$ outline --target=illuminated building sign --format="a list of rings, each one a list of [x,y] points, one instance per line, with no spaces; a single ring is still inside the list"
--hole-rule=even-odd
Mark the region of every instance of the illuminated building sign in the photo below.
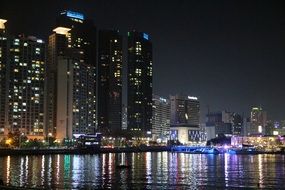
[[[145,33],[143,33],[143,38],[147,40],[149,39],[149,35]]]
[[[188,96],[188,99],[193,100],[198,100],[198,98],[193,96]]]
[[[84,20],[84,15],[80,13],[71,11],[66,11],[66,15],[69,17],[79,19]]]
[[[36,42],[39,43],[44,43],[43,40],[39,39],[38,38]]]

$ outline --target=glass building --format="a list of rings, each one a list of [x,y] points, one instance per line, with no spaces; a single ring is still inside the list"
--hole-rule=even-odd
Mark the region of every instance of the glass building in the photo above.
[[[127,101],[128,105],[128,130],[132,132],[133,135],[139,136],[143,136],[147,135],[151,136],[152,118],[152,44],[149,38],[149,34],[133,31],[128,33],[128,69],[127,67],[128,75]]]
[[[106,135],[110,135],[114,136],[122,130],[122,64],[123,66],[122,57],[122,37],[118,31],[108,30],[99,31],[98,66],[98,107],[97,105],[98,111],[97,110],[98,118],[98,127],[99,131]]]

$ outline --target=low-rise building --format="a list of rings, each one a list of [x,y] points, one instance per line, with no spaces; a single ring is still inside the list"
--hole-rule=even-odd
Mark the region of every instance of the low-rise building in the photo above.
[[[279,136],[241,136],[235,136],[231,137],[231,145],[237,147],[243,145],[252,145],[258,147],[266,147],[268,148],[276,146],[285,145],[285,137]]]

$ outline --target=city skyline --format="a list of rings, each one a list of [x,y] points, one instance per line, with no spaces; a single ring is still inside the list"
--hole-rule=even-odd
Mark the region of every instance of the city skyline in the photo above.
[[[118,1],[106,0],[80,1],[65,0],[51,1],[6,1],[0,5],[0,163],[0,189],[158,189],[240,189],[281,188],[285,180],[285,100],[285,74],[285,2],[270,1],[182,0],[177,1],[125,0]]]
[[[54,17],[62,10],[67,9],[82,12],[87,16],[92,18],[99,29],[119,29],[124,36],[124,46],[126,46],[126,32],[135,29],[149,33],[154,44],[154,93],[166,97],[170,94],[182,93],[198,96],[201,101],[201,114],[203,118],[207,111],[208,104],[211,111],[228,110],[249,115],[252,106],[261,106],[268,111],[269,119],[276,120],[283,119],[284,96],[285,91],[282,85],[285,80],[282,74],[284,58],[282,54],[284,50],[283,39],[284,24],[282,24],[285,17],[281,5],[276,2],[267,3],[254,1],[244,3],[235,1],[229,2],[210,2],[206,4],[195,2],[182,1],[172,8],[171,3],[165,2],[161,4],[154,2],[134,2],[126,1],[122,3],[97,1],[93,3],[80,3],[61,1],[56,3],[50,2],[39,2],[33,1],[27,5],[21,2],[16,5],[4,2],[1,8],[1,17],[8,20],[7,27],[11,33],[21,33],[34,35],[45,40],[54,26]],[[41,9],[45,7],[50,11],[44,12],[32,11]],[[13,16],[14,11],[22,13],[22,17]],[[19,24],[13,25],[17,20]],[[41,23],[40,19],[46,21]],[[126,61],[124,59],[124,68]]]

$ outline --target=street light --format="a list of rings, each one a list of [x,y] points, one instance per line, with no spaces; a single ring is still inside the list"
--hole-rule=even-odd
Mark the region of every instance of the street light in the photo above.
[[[8,139],[7,139],[5,143],[10,146],[12,142],[12,139],[10,138]]]

